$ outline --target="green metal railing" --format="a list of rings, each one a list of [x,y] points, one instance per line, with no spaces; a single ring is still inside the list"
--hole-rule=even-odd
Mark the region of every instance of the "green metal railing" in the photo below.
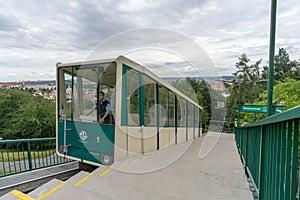
[[[268,200],[273,199],[287,200],[290,199],[300,199],[299,188],[299,152],[298,154],[299,134],[300,106],[299,106],[292,109],[276,115],[267,118],[258,122],[249,125],[245,127],[240,127],[236,128],[236,143],[246,170],[254,185],[256,196],[260,199]]]
[[[71,160],[62,158],[56,154],[56,143],[55,138],[35,138],[33,139],[6,140],[0,140],[0,177],[2,177],[14,174],[32,170],[56,165],[72,161]]]

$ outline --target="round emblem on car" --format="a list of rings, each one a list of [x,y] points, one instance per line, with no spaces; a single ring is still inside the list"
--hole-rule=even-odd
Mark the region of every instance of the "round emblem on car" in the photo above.
[[[88,137],[86,132],[85,131],[81,131],[79,134],[80,139],[83,141],[85,141]]]

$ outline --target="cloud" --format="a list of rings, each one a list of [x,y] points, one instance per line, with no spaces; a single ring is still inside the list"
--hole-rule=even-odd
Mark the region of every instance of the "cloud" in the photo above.
[[[193,66],[200,68],[201,73],[208,74],[213,73],[207,63],[201,66],[201,64],[209,60],[219,69],[219,73],[231,74],[235,70],[234,65],[240,55],[245,52],[252,61],[263,59],[263,64],[267,63],[268,57],[270,10],[270,2],[262,0],[247,1],[243,0],[226,0],[222,1],[210,0],[193,0],[189,1],[175,0],[152,1],[140,0],[120,0],[116,1],[106,0],[62,1],[56,0],[37,3],[33,0],[21,1],[1,1],[0,13],[0,69],[15,74],[16,80],[25,77],[24,73],[14,72],[23,69],[34,72],[38,69],[43,69],[44,76],[55,79],[52,73],[56,62],[60,61],[67,62],[89,59],[96,49],[108,40],[115,40],[112,46],[106,46],[101,54],[95,54],[109,57],[122,52],[128,53],[147,47],[156,49],[159,54],[163,48],[176,53],[179,58],[177,64],[180,69],[182,61],[191,61]],[[300,49],[300,29],[299,0],[288,0],[278,2],[277,17],[276,48],[282,47],[287,48],[291,58],[299,59]],[[131,31],[145,28],[156,27],[179,33],[195,43],[207,54],[204,60],[197,59],[199,52],[181,45],[186,41],[179,40],[171,34],[161,35],[154,33],[156,40],[152,37],[153,32]],[[156,66],[155,59],[161,63],[161,56],[155,56],[151,58],[153,51],[149,52],[148,61],[147,56],[140,54],[138,59],[137,53],[134,58],[150,66]],[[154,70],[159,74],[165,74],[157,66]],[[26,78],[39,79],[39,75],[37,74]],[[187,59],[184,54],[187,52],[192,55]],[[170,61],[167,55],[165,63]],[[119,35],[126,36],[120,39]],[[176,62],[171,66],[175,68]],[[12,78],[2,78],[8,80]]]

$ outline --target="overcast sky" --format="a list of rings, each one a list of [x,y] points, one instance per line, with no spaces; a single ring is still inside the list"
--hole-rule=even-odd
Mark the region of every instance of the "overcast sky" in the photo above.
[[[231,75],[235,70],[235,64],[242,53],[246,53],[253,63],[262,57],[264,66],[268,61],[270,9],[271,0],[180,0],[166,0],[156,1],[132,0],[128,1],[106,0],[64,1],[60,0],[42,1],[26,0],[22,1],[16,0],[0,0],[0,81],[55,79],[55,62],[69,62],[115,56],[122,54],[148,67],[160,76],[186,75],[190,76],[195,75],[195,69],[202,75]],[[284,0],[278,1],[277,14],[276,54],[279,47],[286,48],[292,59],[300,59],[300,0]]]

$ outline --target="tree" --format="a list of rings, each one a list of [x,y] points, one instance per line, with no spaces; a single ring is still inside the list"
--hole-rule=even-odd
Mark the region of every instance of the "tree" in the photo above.
[[[266,84],[257,84],[262,80],[262,76],[259,69],[259,65],[261,64],[261,59],[257,61],[253,64],[249,64],[250,60],[245,53],[239,57],[239,61],[235,65],[237,70],[234,74],[234,80],[230,83],[225,83],[225,88],[230,91],[230,94],[227,101],[226,121],[233,122],[237,117],[238,103],[245,103],[252,104],[259,94],[261,92],[266,89]],[[240,115],[243,117],[243,114]]]
[[[246,55],[245,53],[240,56],[239,59],[239,60],[236,64],[237,71],[234,73],[233,74],[235,78],[238,82],[243,82],[256,81],[259,79],[260,75],[259,66],[262,60],[262,59],[259,60],[254,63],[256,64],[248,65],[248,63],[250,60]]]
[[[268,79],[268,66],[264,66],[260,74],[259,70],[259,66],[262,60],[257,61],[254,65],[248,65],[250,59],[243,53],[236,64],[237,71],[232,74],[236,77],[233,82],[229,84],[225,84],[225,87],[230,91],[230,95],[228,98],[228,104],[226,118],[229,121],[233,120],[237,117],[238,107],[237,103],[242,95],[242,101],[247,104],[255,104],[266,105],[267,95],[267,84],[258,84],[259,81]],[[285,109],[298,105],[299,101],[298,102],[299,97],[293,95],[298,93],[298,85],[297,80],[300,80],[300,64],[298,60],[291,61],[287,52],[284,48],[279,48],[278,55],[275,56],[274,61],[274,80],[275,82],[273,96],[274,94],[274,101],[280,101],[287,102]],[[245,117],[246,122],[253,122],[253,114],[249,114],[241,113],[241,118]],[[267,117],[263,113],[259,115],[260,118]],[[291,97],[287,94],[290,93]]]
[[[290,60],[288,52],[283,48],[279,48],[278,55],[275,55],[274,60],[274,81],[281,82],[285,81],[287,78],[291,78],[296,80],[300,80],[300,63],[297,61],[296,60],[292,61]],[[268,76],[268,66],[265,66],[262,72],[263,75],[266,79]]]
[[[268,78],[268,69],[269,69],[267,65],[265,65],[265,67],[264,65],[261,73],[262,79],[267,80]]]
[[[285,79],[286,78],[291,77],[291,69],[289,55],[285,49],[283,48],[279,48],[279,52],[278,55],[275,56],[274,61],[274,79],[278,81],[281,81]]]
[[[55,120],[56,116],[55,111],[55,103],[40,96],[34,96],[22,90],[16,89],[9,90],[7,89],[1,89],[0,92],[0,134],[3,139],[19,139],[23,138],[46,137],[52,136],[55,131]]]

